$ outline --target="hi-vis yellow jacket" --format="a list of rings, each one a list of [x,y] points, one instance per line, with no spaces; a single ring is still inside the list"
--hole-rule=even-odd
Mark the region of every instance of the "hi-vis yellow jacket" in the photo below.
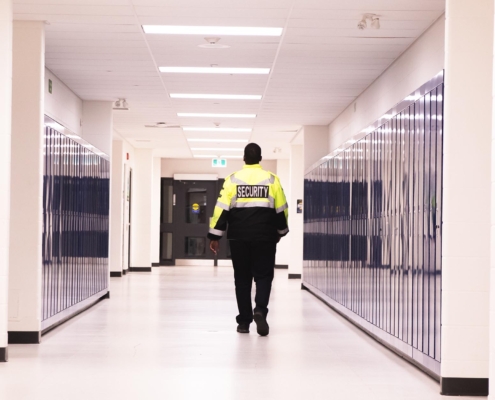
[[[228,233],[227,238],[231,240],[262,241],[275,241],[288,233],[288,207],[284,193],[278,177],[270,172],[263,170],[259,164],[245,165],[242,170],[230,175],[226,178],[215,208],[213,217],[211,219],[208,237],[213,240],[220,240],[228,226]]]

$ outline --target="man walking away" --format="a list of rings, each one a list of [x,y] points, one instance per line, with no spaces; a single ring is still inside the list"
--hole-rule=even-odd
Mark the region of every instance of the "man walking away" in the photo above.
[[[236,295],[239,313],[236,319],[238,324],[237,333],[249,333],[249,327],[254,318],[257,325],[257,333],[262,336],[268,335],[269,327],[267,322],[268,306],[274,272],[276,246],[279,240],[288,233],[288,207],[284,193],[278,177],[273,173],[263,170],[259,164],[262,159],[260,147],[252,142],[244,148],[244,169],[227,176],[215,208],[208,235],[211,250],[216,254],[219,248],[219,241],[228,227],[227,239],[229,240],[234,270]],[[253,277],[256,284],[255,308],[253,313],[251,299],[251,292]]]

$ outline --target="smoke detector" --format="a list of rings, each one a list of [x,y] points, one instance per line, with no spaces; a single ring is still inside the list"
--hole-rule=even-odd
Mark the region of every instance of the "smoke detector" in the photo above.
[[[378,15],[368,13],[363,15],[361,20],[358,24],[357,26],[359,30],[363,30],[367,28],[368,26],[368,20],[370,23],[371,28],[376,29],[380,29],[380,20]]]
[[[129,110],[128,104],[126,100],[122,98],[118,100],[114,103],[113,110],[125,110],[125,111]]]
[[[197,47],[211,49],[223,49],[230,48],[230,46],[226,45],[221,45],[217,43],[221,40],[221,38],[215,37],[207,37],[209,38],[204,38],[207,43],[208,44],[202,44]]]

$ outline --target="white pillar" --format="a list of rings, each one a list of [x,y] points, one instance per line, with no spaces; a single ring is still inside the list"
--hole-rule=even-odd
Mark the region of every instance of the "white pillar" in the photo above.
[[[96,151],[104,153],[110,157],[110,167],[113,174],[112,146],[113,142],[112,138],[113,134],[113,102],[109,101],[92,101],[84,100],[82,106],[82,138],[96,149]],[[119,232],[113,232],[115,219],[120,217],[121,214],[115,215],[120,211],[111,209],[114,203],[113,195],[114,196],[112,179],[110,179],[110,192],[109,229],[109,258],[108,262],[109,268],[109,274],[115,267],[115,263],[112,259],[113,252],[112,245],[112,237]]]
[[[14,332],[22,332],[30,337],[29,341],[35,342],[39,341],[41,326],[41,313],[42,237],[43,132],[44,128],[43,116],[44,112],[44,51],[45,47],[44,22],[35,21],[15,21],[13,32],[12,140],[10,255],[9,290],[9,330],[14,338]]]
[[[160,226],[161,194],[161,158],[155,157],[153,160],[153,169],[152,192],[152,205],[151,228],[151,263],[160,263]]]
[[[446,0],[446,54],[444,160],[442,266],[442,304],[441,361],[442,393],[457,395],[482,394],[487,392],[489,372],[489,316],[490,262],[491,159],[492,102],[494,17],[493,0],[480,0],[474,3],[469,0]]]
[[[8,285],[10,222],[10,183],[11,161],[11,121],[12,97],[12,0],[0,1],[0,55],[0,88],[0,127],[0,362],[7,361],[8,327]]]
[[[119,140],[115,140],[112,145],[111,168],[111,182],[110,225],[110,258],[109,262],[111,275],[118,276],[122,276],[123,272],[123,249],[124,209],[124,174],[123,145],[123,141]]]
[[[152,187],[153,177],[153,149],[135,149],[135,164],[133,172],[132,182],[131,243],[131,263],[130,268],[134,269],[151,268],[152,262],[151,248],[152,204],[152,195],[153,191]]]
[[[495,398],[494,393],[495,395],[495,116],[495,85],[494,83],[492,97],[492,122],[491,167],[492,165],[491,174],[491,228],[490,275],[490,308],[489,351],[489,393],[491,393],[490,398]],[[495,84],[495,61],[493,61],[492,68],[493,78]],[[495,39],[494,42],[494,49],[493,53],[495,56]],[[494,37],[495,35],[495,26],[494,28]]]
[[[329,153],[328,145],[329,137],[329,126],[304,126],[304,170],[305,170]]]
[[[281,159],[277,161],[277,174],[283,187],[286,198],[289,203],[291,202],[290,193],[290,159]],[[280,240],[277,246],[276,261],[276,265],[283,265],[288,266],[290,258],[290,251],[291,247],[290,245],[291,231],[290,233]],[[289,204],[289,216],[296,211],[295,207],[291,204]]]
[[[290,240],[290,251],[289,274],[289,278],[297,278],[302,276],[303,256],[303,213],[297,213],[297,201],[303,199],[304,191],[304,146],[297,144],[291,144],[290,167],[290,187],[289,218]]]

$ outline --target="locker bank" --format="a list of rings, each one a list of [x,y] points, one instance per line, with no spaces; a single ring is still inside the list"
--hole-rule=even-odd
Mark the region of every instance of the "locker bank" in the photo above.
[[[0,371],[0,399],[252,399],[439,399],[445,396],[490,398],[495,380],[495,261],[494,94],[494,0],[351,0],[200,1],[196,0],[0,0]],[[247,332],[236,331],[236,246],[223,237],[216,255],[207,236],[219,196],[231,182],[244,185],[234,174],[245,167],[244,147],[255,142],[262,148],[261,168],[277,175],[287,201],[289,233],[278,241],[268,315],[269,335],[258,334],[256,317]],[[274,202],[268,193],[265,208]]]

